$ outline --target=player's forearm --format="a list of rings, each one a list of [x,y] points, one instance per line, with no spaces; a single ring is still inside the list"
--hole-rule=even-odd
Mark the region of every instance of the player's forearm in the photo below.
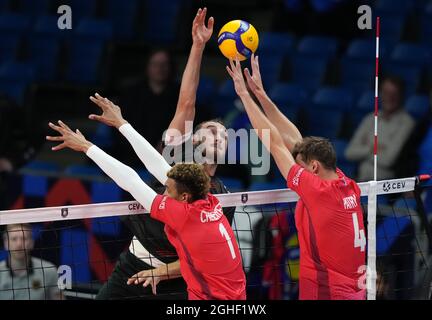
[[[276,127],[272,124],[262,112],[253,100],[248,93],[241,96],[241,99],[250,120],[259,137],[264,145],[274,158],[279,170],[285,179],[288,175],[289,171],[295,163],[295,161],[292,155],[288,149],[284,144],[279,132]],[[269,130],[270,139],[266,139],[263,130]]]
[[[147,169],[160,183],[164,185],[167,179],[167,173],[171,168],[170,166],[159,152],[142,136],[133,128],[130,124],[126,123],[119,128],[119,130],[126,138],[132,146],[136,153]]]
[[[191,49],[189,57],[183,74],[176,111],[174,118],[170,124],[169,128],[179,130],[183,135],[186,134],[186,121],[193,121],[195,116],[196,93],[198,88],[200,76],[201,63],[203,54],[204,46],[199,46],[194,44]]]
[[[182,277],[180,269],[180,262],[178,259],[177,261],[170,263],[165,266],[159,267],[164,269],[164,275],[162,279],[163,280],[175,279],[176,278]]]
[[[263,109],[267,117],[270,121],[278,130],[281,135],[284,142],[290,152],[291,152],[297,142],[299,142],[302,140],[302,136],[300,132],[296,126],[282,113],[266,93],[263,89],[255,94]]]
[[[182,78],[179,97],[177,108],[194,108],[196,99],[196,92],[198,87],[200,76],[200,72],[204,46],[200,46],[193,44],[189,56]]]
[[[256,130],[259,137],[269,152],[273,151],[275,146],[283,144],[282,139],[277,129],[262,112],[253,100],[249,93],[245,93],[240,96],[241,99],[253,128]],[[268,132],[270,136],[270,139],[265,139],[264,132]]]
[[[135,171],[109,155],[93,144],[86,152],[87,156],[95,162],[109,177],[115,181],[118,186],[127,191],[142,205],[148,210],[150,211],[153,201],[157,195],[152,188],[151,188],[144,182],[143,182]]]

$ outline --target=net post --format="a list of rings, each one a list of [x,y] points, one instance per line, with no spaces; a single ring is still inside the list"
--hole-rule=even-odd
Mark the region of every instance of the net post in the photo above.
[[[367,228],[368,233],[367,250],[367,266],[366,270],[367,300],[376,300],[376,222],[377,200],[377,181],[369,181],[368,201]]]

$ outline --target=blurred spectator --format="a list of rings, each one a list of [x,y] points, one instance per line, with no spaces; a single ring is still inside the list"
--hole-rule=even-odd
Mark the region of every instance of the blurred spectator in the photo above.
[[[32,257],[31,254],[34,244],[32,237],[32,229],[30,224],[13,224],[7,225],[3,236],[4,246],[8,253],[8,258],[0,263],[0,300],[56,300],[61,299],[62,295],[57,283],[58,281],[57,268],[51,263],[38,258]]]
[[[162,134],[168,128],[173,117],[176,111],[177,102],[179,93],[179,85],[175,80],[175,73],[176,67],[170,52],[164,49],[155,49],[149,54],[144,76],[140,77],[132,83],[120,89],[118,104],[121,106],[124,118],[142,135],[155,147],[159,147],[162,140]],[[139,167],[143,165],[132,151],[129,144],[121,135],[115,134],[113,147],[110,153],[120,160],[134,167]],[[195,119],[195,123],[199,123],[204,119],[208,119],[212,118],[212,114],[204,106],[198,106]]]
[[[402,108],[403,94],[403,83],[398,77],[389,76],[384,78],[381,87],[380,97],[382,109],[379,113],[378,133],[379,137],[378,146],[378,162],[377,167],[378,179],[390,179],[396,177],[396,170],[397,160],[403,147],[410,136],[415,125],[413,118]],[[351,161],[359,162],[358,181],[368,181],[373,179],[374,167],[373,146],[374,148],[374,115],[371,113],[365,117],[356,131],[345,152],[346,158]]]
[[[150,53],[147,64],[144,77],[140,77],[135,83],[127,86],[121,90],[119,103],[122,108],[124,118],[128,120],[152,145],[156,146],[161,139],[163,131],[168,127],[175,112],[179,91],[179,86],[174,79],[175,72],[171,54],[165,50],[158,49]]]
[[[156,147],[160,141],[164,130],[168,127],[176,109],[177,100],[179,91],[179,86],[174,80],[174,66],[171,55],[168,51],[161,49],[153,50],[149,55],[144,74],[142,74],[127,84],[125,83],[119,91],[119,99],[118,103],[121,107],[124,118],[142,135],[154,146]],[[130,147],[127,141],[120,134],[113,134],[114,142],[113,140],[112,150],[108,150],[111,154],[119,160],[133,167],[138,167],[142,165]]]

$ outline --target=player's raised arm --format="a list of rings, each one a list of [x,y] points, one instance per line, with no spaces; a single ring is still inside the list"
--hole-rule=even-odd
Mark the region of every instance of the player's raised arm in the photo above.
[[[272,154],[281,173],[286,178],[288,175],[289,171],[295,162],[291,154],[283,142],[283,140],[278,130],[261,111],[248,92],[239,61],[234,62],[230,59],[230,67],[227,66],[227,70],[234,82],[235,89],[243,104],[253,127],[256,131],[259,137],[269,152]],[[265,130],[270,130],[270,141],[264,138],[264,134]]]
[[[147,169],[161,184],[165,184],[167,178],[166,174],[171,168],[170,166],[159,152],[142,136],[123,118],[120,107],[111,102],[109,99],[103,97],[96,93],[94,97],[90,97],[90,100],[96,104],[102,111],[102,115],[96,115],[92,114],[88,117],[93,120],[97,120],[110,126],[116,127],[126,138],[132,146],[136,153]]]
[[[207,8],[199,9],[193,22],[192,33],[193,42],[189,57],[183,74],[177,107],[174,117],[170,124],[165,141],[170,141],[175,138],[175,133],[180,132],[182,136],[191,134],[193,132],[186,132],[186,122],[193,122],[195,115],[196,94],[199,82],[201,63],[204,49],[206,44],[212,36],[214,21],[213,17],[209,18],[207,26],[205,22],[207,10]]]
[[[47,136],[46,139],[50,141],[63,142],[59,145],[51,149],[55,151],[61,150],[65,148],[69,148],[76,151],[83,152],[90,158],[111,178],[115,181],[118,186],[127,191],[142,205],[148,210],[150,211],[152,203],[157,195],[154,190],[147,185],[138,175],[134,170],[120,162],[106,153],[90,142],[88,142],[78,129],[74,133],[67,125],[60,121],[58,121],[59,126],[49,123],[49,126],[60,134],[60,136]]]
[[[247,68],[245,70],[246,79],[249,87],[260,103],[266,115],[270,121],[278,130],[282,137],[284,143],[289,150],[291,152],[297,142],[302,141],[302,135],[296,126],[283,114],[269,97],[264,89],[260,73],[258,56],[252,55],[251,60],[252,76]]]

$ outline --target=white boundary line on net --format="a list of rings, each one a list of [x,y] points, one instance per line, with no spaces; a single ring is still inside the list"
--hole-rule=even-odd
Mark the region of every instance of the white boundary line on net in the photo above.
[[[137,201],[129,201],[127,202],[121,202],[64,206],[0,211],[0,225],[4,225],[16,223],[29,223],[70,220],[116,216],[123,216],[127,215],[149,213]],[[298,200],[297,194],[291,190],[287,189],[277,189],[264,191],[242,192],[216,195],[220,201],[223,207],[259,205],[294,202]],[[409,178],[377,181],[377,195],[405,192],[414,190],[416,178]],[[369,196],[370,182],[359,183],[362,196]]]

